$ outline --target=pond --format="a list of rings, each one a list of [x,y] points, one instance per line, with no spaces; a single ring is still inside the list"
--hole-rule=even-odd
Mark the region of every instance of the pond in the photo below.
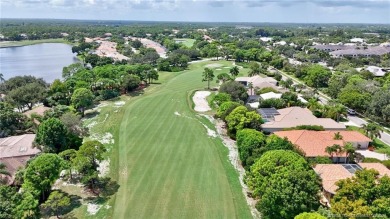
[[[78,61],[76,54],[72,54],[71,45],[60,43],[43,43],[41,44],[17,47],[0,48],[0,71],[4,76],[5,80],[15,76],[32,75],[39,78],[43,78],[47,82],[52,82],[56,79],[60,79],[62,74],[62,68]]]

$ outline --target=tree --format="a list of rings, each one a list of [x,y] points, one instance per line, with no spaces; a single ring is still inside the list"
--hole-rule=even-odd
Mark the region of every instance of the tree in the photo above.
[[[39,125],[34,142],[34,144],[38,146],[42,146],[42,150],[45,152],[49,152],[58,153],[68,148],[67,141],[67,139],[68,131],[66,127],[62,122],[62,121],[56,118],[49,118],[51,119],[46,120]]]
[[[65,193],[60,191],[53,191],[48,198],[45,203],[42,204],[42,207],[48,212],[50,216],[55,216],[60,219],[60,215],[62,215],[66,213],[71,205],[71,200],[69,196]]]
[[[213,96],[211,101],[209,101],[213,104],[211,105],[215,105],[219,107],[220,106],[225,102],[231,101],[231,96],[229,94],[225,93],[219,93],[214,96]]]
[[[256,62],[251,62],[250,65],[250,70],[248,75],[251,77],[257,75],[261,73],[260,65]]]
[[[316,88],[327,87],[328,85],[329,80],[332,75],[332,73],[326,68],[320,65],[316,64],[317,65],[312,65],[308,67],[307,72],[307,74],[304,79],[308,86],[310,86]]]
[[[99,162],[103,161],[103,155],[106,151],[104,145],[97,141],[87,141],[82,145],[77,153],[77,157],[75,158],[75,162],[78,172],[81,176],[81,182],[85,185],[92,190],[92,192],[96,193],[96,187],[98,183],[99,179],[99,174],[97,169],[99,165]]]
[[[94,96],[92,92],[89,90],[85,88],[80,88],[75,90],[71,98],[71,101],[74,107],[79,110],[82,114],[83,117],[84,115],[84,113],[87,108],[93,105]]]
[[[241,83],[234,81],[229,81],[227,82],[222,84],[219,89],[219,92],[221,92],[229,94],[232,98],[232,100],[236,101],[240,101],[240,100],[245,102],[247,100],[248,96],[246,88]]]
[[[222,73],[217,75],[217,79],[223,83],[225,83],[227,81],[231,80],[230,76],[226,73]]]
[[[3,180],[2,175],[11,176],[11,174],[7,171],[6,166],[5,164],[0,162],[0,184],[6,183],[6,179],[4,179]]]
[[[227,101],[227,102],[222,103],[219,107],[216,114],[217,116],[218,117],[225,121],[226,116],[228,116],[236,107],[240,106],[240,104],[236,102],[231,101]]]
[[[254,89],[253,84],[254,83],[250,82],[248,84],[248,89],[250,90],[250,94],[253,95],[253,87]]]
[[[389,217],[390,215],[390,210],[388,206],[390,194],[390,179],[387,175],[380,177],[378,171],[371,169],[369,170],[365,169],[360,171],[356,171],[355,175],[350,178],[344,179],[337,182],[338,189],[336,190],[336,194],[331,201],[331,211],[338,216],[342,215],[342,218],[354,218],[363,215],[367,215],[380,214]]]
[[[17,192],[16,188],[14,187],[3,185],[0,184],[0,218],[2,219],[6,219],[17,218],[17,207],[20,203],[22,199],[22,195],[21,194]]]
[[[294,219],[325,219],[327,218],[318,213],[315,212],[311,213],[305,212],[303,213],[302,213],[294,217]]]
[[[261,200],[256,204],[256,208],[262,213],[263,218],[271,219],[276,218],[291,218],[303,212],[307,212],[318,208],[319,204],[319,199],[318,192],[320,188],[320,179],[303,157],[292,151],[276,150],[267,152],[260,157],[251,168],[247,175],[246,181],[249,188],[253,191],[253,195]]]
[[[141,81],[139,76],[130,74],[125,76],[124,77],[122,83],[122,87],[128,92],[132,91],[137,88],[138,88]]]
[[[26,116],[19,112],[15,112],[13,107],[9,104],[6,102],[1,102],[0,100],[0,137],[6,137],[10,135],[13,135],[17,133],[23,133],[24,131],[32,126],[32,122],[31,124]]]
[[[260,148],[264,146],[266,141],[266,138],[264,134],[256,130],[252,129],[244,129],[237,132],[237,136],[236,136],[239,155],[243,166],[246,167],[252,165],[255,158],[252,158],[250,161],[248,158],[252,157],[253,154],[252,154],[254,150]]]
[[[30,83],[12,90],[10,91],[6,97],[6,99],[13,103],[19,107],[21,108],[26,107],[31,110],[34,105],[44,100],[46,96],[46,88],[40,84],[36,82],[34,83]]]
[[[208,89],[210,89],[210,80],[211,82],[214,78],[214,75],[213,70],[209,68],[205,68],[202,76],[202,78],[203,76],[202,81],[207,81],[208,83]]]
[[[235,137],[236,132],[245,128],[253,128],[259,130],[260,130],[260,126],[262,122],[261,117],[256,111],[248,111],[247,107],[241,106],[239,106],[233,110],[226,118],[226,121],[228,126],[228,130],[231,135],[231,136]]]
[[[229,71],[229,72],[233,78],[236,78],[237,77],[239,73],[239,69],[238,66],[236,66],[232,67]]]
[[[365,133],[368,137],[372,139],[376,138],[380,138],[381,136],[381,130],[382,128],[378,125],[374,123],[373,123],[369,122],[371,123],[365,124],[361,127],[364,129]]]
[[[152,81],[153,83],[153,80],[158,80],[158,72],[156,70],[152,69],[147,71],[146,72],[146,78],[149,82],[148,81],[149,85]]]
[[[48,195],[54,182],[59,178],[59,175],[63,167],[63,161],[57,154],[44,153],[33,159],[27,167],[25,173],[24,178],[24,182],[22,188],[26,191],[30,191],[35,197],[39,197],[41,195],[42,199],[40,200],[45,200],[47,194]]]

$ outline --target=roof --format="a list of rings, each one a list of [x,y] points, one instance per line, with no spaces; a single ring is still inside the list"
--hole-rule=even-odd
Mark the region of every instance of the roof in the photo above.
[[[318,164],[314,167],[314,171],[319,175],[322,180],[322,187],[323,187],[325,191],[335,194],[338,187],[336,184],[337,181],[344,179],[346,179],[353,176],[353,174],[349,172],[346,168],[339,164]]]
[[[390,178],[390,171],[386,166],[381,163],[359,163],[359,166],[363,167],[361,168],[374,169],[378,171],[380,176],[388,175]]]
[[[273,78],[271,77],[264,77],[264,78],[257,75],[256,76],[250,77],[238,77],[234,80],[240,82],[252,83],[253,85],[253,87],[257,87],[261,88],[265,86],[263,85],[269,85],[264,87],[277,86],[275,85],[279,82]],[[262,84],[265,83],[267,84]]]
[[[280,93],[269,92],[267,93],[262,94],[259,96],[263,99],[261,100],[265,100],[269,99],[274,98],[278,99],[281,98],[282,94]]]
[[[331,156],[325,151],[328,146],[336,145],[344,146],[348,142],[370,142],[371,140],[362,134],[356,131],[321,131],[301,130],[292,130],[288,131],[280,131],[273,133],[282,138],[286,137],[294,144],[304,151],[307,157],[326,156]],[[335,140],[334,135],[339,132],[342,137],[342,140]],[[334,156],[340,157],[344,157],[347,155],[344,153],[335,155]]]
[[[378,77],[384,76],[386,73],[386,72],[382,70],[382,68],[375,66],[369,66],[365,69],[370,72],[374,75]]]
[[[335,194],[338,187],[335,183],[339,180],[349,178],[353,176],[355,172],[355,170],[359,170],[363,168],[374,169],[378,171],[381,177],[382,176],[386,175],[390,176],[390,170],[386,168],[383,164],[379,163],[361,163],[357,164],[318,164],[313,168],[315,172],[319,175],[322,180],[322,184],[325,191]],[[352,169],[354,169],[354,171],[348,171]]]
[[[296,107],[288,107],[290,108],[279,109],[278,111],[280,115],[275,116],[273,121],[269,121],[262,125],[263,128],[276,129],[281,129],[294,127],[302,125],[320,125],[327,129],[337,129],[341,130],[346,128],[345,125],[328,118],[318,118],[314,116],[310,110],[306,108]]]
[[[2,158],[6,158],[24,156],[32,156],[40,152],[41,151],[37,148],[33,148],[33,142],[35,138],[35,134],[23,134],[25,135],[7,137],[5,138],[0,138],[0,159]]]
[[[42,105],[37,107],[36,107],[31,110],[24,112],[23,114],[27,116],[30,116],[34,113],[39,115],[42,116],[45,114],[43,113],[51,108],[47,107],[46,107]]]

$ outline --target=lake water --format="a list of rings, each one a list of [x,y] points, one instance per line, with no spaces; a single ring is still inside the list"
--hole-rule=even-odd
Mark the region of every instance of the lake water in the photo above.
[[[61,79],[62,71],[63,67],[67,66],[78,61],[75,54],[72,53],[72,46],[61,43],[44,43],[40,44],[18,47],[0,48],[0,71],[4,76],[5,80],[15,76],[28,75],[32,75],[36,77],[41,78],[48,82],[52,82],[56,79]]]

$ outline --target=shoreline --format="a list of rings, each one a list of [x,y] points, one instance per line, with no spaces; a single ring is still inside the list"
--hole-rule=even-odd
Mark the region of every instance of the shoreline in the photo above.
[[[62,38],[57,38],[55,39],[49,39],[35,40],[31,40],[13,41],[4,41],[0,42],[0,49],[3,48],[7,48],[18,47],[34,45],[38,44],[47,43],[62,43],[70,45],[74,45],[74,44]]]

